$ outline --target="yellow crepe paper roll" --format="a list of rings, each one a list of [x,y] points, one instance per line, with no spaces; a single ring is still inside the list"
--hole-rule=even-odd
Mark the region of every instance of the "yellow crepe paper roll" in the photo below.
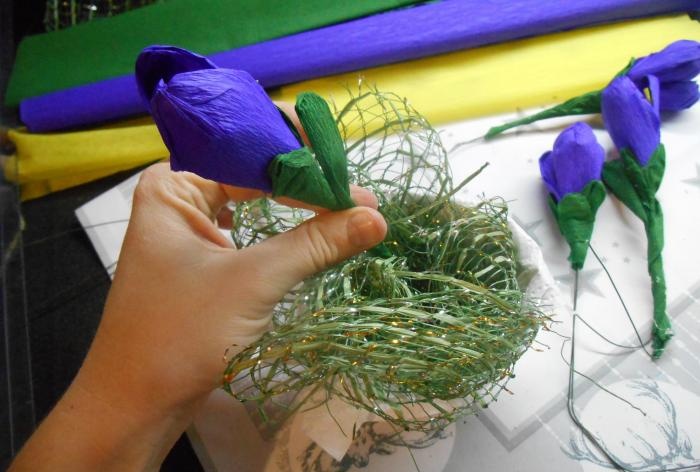
[[[15,147],[15,154],[6,161],[4,168],[6,179],[22,184],[22,199],[33,198],[55,191],[74,186],[109,175],[113,173],[142,165],[168,156],[168,151],[152,121],[148,118],[94,130],[63,133],[41,134],[33,134],[21,129],[8,131],[8,137]]]
[[[278,89],[271,93],[272,99],[294,102],[298,93],[311,90],[341,105],[348,97],[346,88],[356,85],[360,77],[367,83],[408,98],[410,103],[434,124],[493,114],[513,112],[519,109],[550,104],[605,86],[616,73],[627,64],[631,57],[640,57],[656,51],[679,39],[700,40],[700,26],[685,15],[632,21],[565,32],[448,54],[303,82]],[[116,171],[138,166],[168,156],[167,151],[154,124],[126,122],[94,130],[41,135],[14,130],[8,135],[18,148],[16,154],[6,165],[5,172],[7,177],[24,185],[23,198],[37,197],[52,191],[92,180]]]

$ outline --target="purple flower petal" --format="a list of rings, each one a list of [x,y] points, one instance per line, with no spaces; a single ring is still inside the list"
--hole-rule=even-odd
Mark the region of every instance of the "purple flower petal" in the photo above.
[[[580,192],[591,180],[600,180],[605,156],[605,151],[597,141],[590,126],[584,123],[580,122],[569,127],[560,134],[554,144],[553,157],[554,165],[559,191],[563,196],[569,193]]]
[[[682,81],[680,82],[669,82],[661,84],[660,93],[660,97],[661,109],[665,111],[679,111],[692,107],[700,98],[700,91],[697,83],[690,81]]]
[[[215,65],[207,58],[183,49],[171,46],[151,46],[144,49],[137,58],[135,69],[137,83],[140,95],[150,112],[150,102],[160,81],[168,82],[175,74],[203,69],[216,69]]]
[[[554,197],[557,201],[562,199],[557,187],[556,176],[552,167],[552,151],[547,151],[540,157],[539,162],[540,172],[544,182],[548,190]]]
[[[151,97],[149,103],[154,119],[171,154],[171,169],[192,171],[205,178],[232,185],[271,191],[271,183],[267,173],[268,164],[277,156],[302,147],[278,110],[262,88],[247,72],[215,68],[211,63],[203,64],[196,59],[201,57],[176,48],[147,48],[138,61],[137,76],[142,95]],[[207,66],[187,71],[187,66],[198,65]]]
[[[567,128],[557,137],[552,151],[544,154],[540,159],[540,170],[546,185],[557,201],[570,193],[581,192],[590,181],[600,180],[605,156],[605,151],[597,141],[591,128],[587,124],[579,122]]]
[[[601,104],[603,121],[617,148],[621,150],[625,148],[631,150],[641,165],[646,165],[651,156],[660,143],[660,126],[659,117],[651,104],[628,77],[624,76],[615,79],[603,90]]]
[[[639,86],[640,82],[647,76],[654,75],[658,77],[660,81],[664,82],[669,81],[680,81],[691,80],[700,73],[700,43],[689,40],[680,40],[671,44],[659,52],[651,54],[636,61],[632,68],[628,71],[627,75]]]

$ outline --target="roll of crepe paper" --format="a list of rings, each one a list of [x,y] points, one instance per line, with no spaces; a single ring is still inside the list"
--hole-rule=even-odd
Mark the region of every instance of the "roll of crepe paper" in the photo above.
[[[36,197],[57,190],[77,185],[120,171],[150,163],[168,156],[168,152],[151,120],[130,125],[120,125],[96,130],[55,134],[34,134],[21,130],[9,130],[8,137],[15,145],[15,154],[5,162],[4,171],[6,179],[22,184],[22,199]]]
[[[502,0],[482,1],[447,0],[381,14],[215,54],[210,57],[217,66],[246,70],[266,88],[270,88],[299,81],[468,48],[600,23],[667,12],[700,8],[700,0],[580,0],[576,2],[562,2],[558,0]],[[70,128],[124,117],[145,111],[132,77],[127,76],[60,91],[23,101],[20,112],[23,123],[32,131],[40,132]]]
[[[347,90],[355,88],[360,76],[365,82],[409,98],[412,105],[434,124],[499,113],[511,113],[521,109],[555,103],[588,91],[603,87],[633,56],[640,57],[661,49],[669,43],[682,38],[700,40],[700,27],[686,16],[640,20],[561,33],[366,70],[360,74],[352,73],[310,81],[281,88],[271,94],[274,99],[294,102],[299,91],[314,90],[328,100],[343,104],[347,98]],[[168,155],[154,125],[138,127],[127,126],[120,130],[114,125],[108,128],[113,132],[101,136],[102,144],[96,152],[90,148],[96,140],[90,135],[99,131],[37,135],[21,132],[22,144],[18,149],[16,158],[20,167],[28,156],[32,156],[32,167],[24,171],[25,182],[52,179],[67,175],[64,166],[73,168],[71,152],[91,156],[93,166],[100,167],[102,161],[115,163],[113,152],[121,153],[123,161],[137,162],[128,155],[137,153],[144,159],[134,166]],[[109,158],[102,157],[101,150],[110,151]],[[47,173],[41,169],[50,164],[52,171]],[[159,146],[151,145],[155,139]],[[58,153],[62,159],[54,159]]]
[[[419,0],[356,0],[344,2],[329,0],[305,0],[301,2],[290,2],[286,0],[268,0],[264,2],[253,0],[168,0],[118,15],[75,26],[64,30],[27,37],[20,43],[6,96],[6,104],[13,106],[25,98],[133,73],[134,60],[143,47],[153,44],[173,44],[205,54],[209,54],[292,34],[414,3]]]
[[[77,174],[67,177],[47,180],[27,182],[21,185],[21,199],[25,201],[44,196],[56,192],[74,187],[103,178],[107,177],[120,172],[129,170],[134,168],[133,164],[111,168]]]
[[[348,87],[358,83],[358,76],[366,83],[403,96],[433,124],[438,124],[486,115],[518,112],[525,108],[549,105],[604,87],[634,57],[638,58],[660,50],[669,44],[680,39],[700,40],[700,26],[685,14],[673,17],[654,18],[595,27],[453,53],[410,62],[365,70],[361,74],[351,73],[318,79],[279,88],[270,94],[274,100],[293,101],[297,93],[306,90],[313,90],[328,100],[342,103],[346,100]]]

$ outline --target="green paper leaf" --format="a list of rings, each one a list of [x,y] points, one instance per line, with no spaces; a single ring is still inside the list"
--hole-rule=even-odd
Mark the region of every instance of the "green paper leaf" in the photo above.
[[[661,143],[657,148],[644,169],[645,177],[650,190],[655,194],[658,190],[662,181],[665,170],[665,147]]]
[[[331,112],[325,100],[313,92],[304,92],[298,96],[295,108],[303,128],[307,135],[316,158],[331,189],[342,208],[350,208],[355,206],[350,196],[347,158],[343,141]]]
[[[284,196],[332,210],[342,210],[356,206],[350,195],[347,157],[343,140],[338,130],[336,122],[326,102],[319,96],[311,92],[304,92],[298,96],[295,108],[300,121],[314,152],[305,147],[286,154],[276,156],[268,167],[268,173],[272,181],[273,197]],[[382,257],[391,257],[391,251],[381,243],[370,250],[373,256]],[[282,114],[289,126],[291,123],[286,115]]]
[[[618,199],[622,202],[639,218],[644,221],[646,217],[644,208],[635,189],[627,176],[621,159],[610,161],[605,163],[602,174],[603,180],[605,184]]]

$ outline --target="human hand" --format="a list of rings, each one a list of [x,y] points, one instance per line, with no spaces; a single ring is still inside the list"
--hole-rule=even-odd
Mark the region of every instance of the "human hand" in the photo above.
[[[13,470],[60,470],[69,464],[71,470],[155,470],[174,441],[189,424],[196,408],[221,381],[225,363],[221,360],[228,347],[233,354],[261,336],[270,326],[272,308],[289,290],[308,277],[381,242],[388,227],[376,209],[378,200],[368,191],[355,186],[350,192],[358,207],[336,213],[317,209],[318,215],[294,229],[247,248],[237,251],[214,223],[226,203],[261,197],[262,192],[224,186],[187,172],[172,173],[167,164],[157,164],[145,170],[135,190],[132,212],[114,279],[98,331],[84,363],[71,387],[19,456]],[[284,204],[302,206],[297,202],[281,200]]]
[[[379,243],[385,235],[386,223],[376,209],[376,198],[366,190],[356,187],[352,190],[354,201],[363,206],[340,212],[324,212],[291,231],[274,237],[258,245],[240,250],[234,249],[230,240],[221,234],[214,223],[216,216],[229,200],[239,201],[259,197],[261,192],[223,186],[188,173],[172,173],[165,164],[158,164],[145,171],[135,191],[133,210],[114,281],[97,336],[86,361],[86,367],[98,366],[98,370],[111,372],[111,376],[130,383],[139,378],[145,389],[141,396],[165,406],[190,402],[210,392],[221,380],[223,369],[222,357],[227,347],[237,346],[239,351],[263,334],[270,324],[272,308],[290,289],[309,276]]]

